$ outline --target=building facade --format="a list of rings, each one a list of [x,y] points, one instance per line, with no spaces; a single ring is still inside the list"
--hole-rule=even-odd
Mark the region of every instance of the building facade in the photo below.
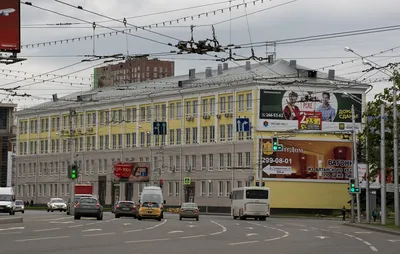
[[[137,84],[123,91],[115,89],[105,90],[96,89],[87,94],[74,94],[17,113],[20,128],[17,139],[18,146],[16,186],[18,198],[44,204],[52,197],[68,198],[71,180],[67,179],[67,170],[72,153],[81,170],[78,183],[93,183],[95,193],[103,203],[110,204],[119,199],[138,200],[142,189],[147,184],[158,184],[162,179],[165,198],[168,205],[176,205],[189,200],[208,207],[230,207],[229,195],[232,188],[254,185],[264,165],[264,157],[260,156],[262,139],[272,137],[278,133],[291,134],[285,139],[297,139],[341,141],[337,134],[317,132],[289,132],[291,127],[272,120],[265,120],[263,110],[269,109],[260,104],[263,89],[306,91],[310,89],[320,92],[332,90],[332,76],[317,77],[313,71],[307,70],[290,61],[279,60],[275,62],[251,65],[248,61],[245,67],[228,68],[228,64],[220,65],[214,71],[209,68],[200,73],[190,70],[188,75],[163,79],[158,85],[153,82]],[[344,180],[328,180],[299,171],[298,176],[306,179],[284,179],[274,172],[275,178],[262,177],[261,181],[272,187],[272,206],[278,208],[297,208],[301,206],[312,208],[341,208],[347,197],[347,184]],[[113,175],[113,164],[119,161],[147,161],[151,163],[150,183],[119,183]],[[299,163],[301,168],[307,167],[318,151],[301,151],[301,157],[310,162]],[[367,86],[347,87],[345,93],[356,91],[361,94],[365,92]],[[245,130],[238,126],[238,120],[241,124],[248,119],[250,127]],[[191,185],[184,186],[184,177],[191,178]],[[162,131],[157,127],[166,124]],[[333,203],[326,202],[328,195]],[[318,161],[322,160],[323,155],[318,155]],[[282,100],[277,105],[282,109]],[[74,142],[69,145],[70,136]]]
[[[162,78],[174,76],[174,65],[175,65],[173,61],[164,61],[156,59],[149,59],[146,57],[138,57],[136,58],[128,58],[125,62],[107,66],[95,68],[93,77],[94,83],[94,88],[113,86],[135,83]]]
[[[11,167],[10,158],[11,158],[9,154],[12,150],[12,142],[15,137],[15,131],[16,129],[14,125],[14,110],[17,105],[8,103],[0,103],[0,140],[1,138],[0,155],[1,153],[0,160],[1,164],[0,171],[0,187],[11,187],[11,170],[10,172]]]

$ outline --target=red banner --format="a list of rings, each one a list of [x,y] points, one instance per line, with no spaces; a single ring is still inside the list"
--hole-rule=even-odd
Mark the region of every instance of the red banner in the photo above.
[[[114,173],[115,177],[122,181],[133,182],[146,182],[150,181],[150,163],[148,162],[118,162],[114,164]]]
[[[0,52],[13,52],[20,53],[20,1],[16,0],[0,0]]]
[[[301,130],[322,130],[322,114],[321,112],[305,111],[303,112],[301,112],[299,117],[298,120],[298,129]]]

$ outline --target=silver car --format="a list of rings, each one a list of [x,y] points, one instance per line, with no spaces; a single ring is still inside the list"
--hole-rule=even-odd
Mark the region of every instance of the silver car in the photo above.
[[[100,205],[98,200],[95,198],[81,198],[77,204],[75,206],[75,210],[74,219],[76,220],[80,220],[82,216],[83,217],[96,217],[98,221],[99,220],[103,220],[103,206]]]
[[[63,199],[59,198],[51,198],[49,202],[47,204],[47,212],[53,212],[55,210],[62,211],[66,211],[67,209],[67,205],[65,201]]]
[[[15,210],[13,211],[18,212],[24,213],[25,208],[25,204],[24,201],[20,200],[16,200],[15,203]]]

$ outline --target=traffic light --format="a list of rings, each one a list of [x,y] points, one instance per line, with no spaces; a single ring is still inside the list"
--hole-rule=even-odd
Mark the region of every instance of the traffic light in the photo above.
[[[163,181],[161,178],[159,181],[159,186],[162,190],[163,186]]]
[[[73,180],[78,178],[79,174],[79,169],[77,165],[71,165],[73,166],[69,166],[68,169],[68,178],[72,179]]]
[[[360,193],[360,188],[358,187],[356,187],[355,180],[354,178],[350,178],[349,181],[349,192],[352,194],[356,193]]]
[[[283,146],[278,143],[278,138],[274,137],[273,139],[272,137],[272,149],[274,152],[279,151],[283,151]]]

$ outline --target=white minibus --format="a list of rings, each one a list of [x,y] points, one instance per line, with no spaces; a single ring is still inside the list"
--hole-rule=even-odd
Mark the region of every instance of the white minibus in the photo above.
[[[244,220],[247,218],[253,218],[261,220],[266,220],[266,217],[270,217],[270,189],[265,187],[258,187],[255,186],[251,187],[245,187],[237,188],[233,189],[230,196],[231,202],[231,214],[234,219],[240,218],[238,219]]]

